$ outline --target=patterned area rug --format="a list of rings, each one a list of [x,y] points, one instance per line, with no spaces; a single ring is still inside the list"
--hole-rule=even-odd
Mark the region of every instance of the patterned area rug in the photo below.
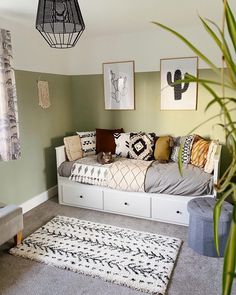
[[[23,257],[41,262],[61,268],[101,278],[103,280],[130,287],[135,289],[153,294],[165,294],[165,293],[182,241],[176,238],[122,228],[61,216],[57,216],[28,237],[17,247],[11,249],[10,253],[14,255]]]

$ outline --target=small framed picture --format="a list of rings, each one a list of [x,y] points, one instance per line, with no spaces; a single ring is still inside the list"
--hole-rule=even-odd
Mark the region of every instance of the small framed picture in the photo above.
[[[126,61],[122,62],[103,63],[103,70],[104,88],[105,110],[134,110],[134,61]]]
[[[198,57],[185,57],[183,58],[171,58],[161,59],[160,70],[161,68],[161,110],[196,110],[197,102],[197,83],[193,82],[189,82],[175,83],[176,81],[185,79],[187,73],[196,77],[197,77],[198,73]]]

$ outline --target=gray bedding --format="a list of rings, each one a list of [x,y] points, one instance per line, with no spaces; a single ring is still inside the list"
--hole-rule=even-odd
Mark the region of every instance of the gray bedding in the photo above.
[[[162,193],[174,195],[191,196],[199,196],[203,195],[212,194],[213,186],[212,175],[207,173],[195,166],[188,164],[183,167],[183,178],[179,172],[177,163],[171,162],[167,164],[162,164],[155,160],[148,169],[145,180],[145,191],[148,193]],[[69,162],[67,161],[62,163],[58,169],[59,176],[70,177],[72,167],[75,162]]]
[[[148,193],[162,193],[174,195],[182,195],[187,196],[189,195],[194,196],[198,196],[203,195],[212,194],[213,188],[212,174],[207,173],[195,166],[188,164],[183,167],[183,178],[180,174],[178,168],[178,164],[173,162],[166,164],[162,164],[156,161],[155,160],[149,168],[146,175],[145,184],[145,191]]]

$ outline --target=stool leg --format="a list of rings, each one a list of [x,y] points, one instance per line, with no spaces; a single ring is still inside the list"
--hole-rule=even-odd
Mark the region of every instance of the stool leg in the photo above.
[[[23,235],[22,231],[18,232],[14,237],[14,241],[16,246],[20,244],[22,240],[22,235],[23,237],[22,233]]]

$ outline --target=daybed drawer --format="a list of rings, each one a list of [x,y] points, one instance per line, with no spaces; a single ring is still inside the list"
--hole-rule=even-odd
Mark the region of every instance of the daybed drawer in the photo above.
[[[166,197],[168,198],[165,199],[165,197],[161,198],[156,197],[158,198],[153,197],[152,200],[152,218],[155,219],[166,222],[188,225],[189,221],[189,215],[187,209],[187,203],[190,199],[183,200],[175,199],[175,197],[171,198]]]
[[[70,205],[86,207],[99,209],[103,209],[103,202],[102,191],[95,188],[91,186],[91,188],[87,186],[80,185],[79,187],[77,183],[77,185],[64,185],[62,189],[62,199],[65,204],[69,204]]]
[[[115,191],[104,191],[104,210],[120,213],[125,214],[132,215],[149,218],[151,213],[150,206],[151,202],[150,201],[150,197],[141,195],[140,193],[133,193],[125,192],[125,193],[117,191],[113,190]]]

